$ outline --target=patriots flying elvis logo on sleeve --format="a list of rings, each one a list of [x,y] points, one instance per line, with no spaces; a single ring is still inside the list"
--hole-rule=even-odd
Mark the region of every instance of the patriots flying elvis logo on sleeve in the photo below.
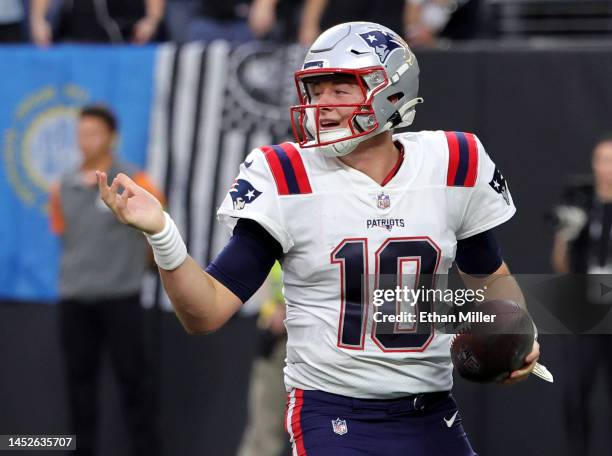
[[[363,33],[359,34],[366,44],[372,48],[378,56],[381,62],[384,63],[392,51],[398,48],[402,47],[401,42],[394,36],[382,31],[373,30],[367,33]]]
[[[510,205],[509,194],[507,183],[505,179],[497,167],[496,166],[491,182],[488,182],[492,189],[502,196],[507,204]]]
[[[260,196],[262,192],[257,190],[247,181],[243,179],[237,179],[232,186],[229,191],[229,193],[232,199],[234,208],[236,210],[242,210],[248,204],[252,203],[256,198]]]

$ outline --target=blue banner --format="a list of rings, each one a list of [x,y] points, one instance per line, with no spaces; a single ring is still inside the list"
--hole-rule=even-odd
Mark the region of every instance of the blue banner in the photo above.
[[[140,167],[144,167],[147,151],[156,47],[60,46],[45,50],[24,46],[0,47],[0,73],[2,77],[0,88],[0,285],[0,299],[53,302],[57,299],[59,241],[49,230],[48,207],[48,192],[50,185],[66,170],[77,165],[80,157],[75,138],[76,118],[79,107],[92,102],[104,103],[113,109],[118,116],[120,133],[116,151],[122,158]]]

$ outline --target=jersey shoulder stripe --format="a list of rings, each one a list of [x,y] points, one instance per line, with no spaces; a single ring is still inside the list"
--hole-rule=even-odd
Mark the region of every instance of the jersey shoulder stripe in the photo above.
[[[445,132],[449,153],[449,159],[447,175],[447,186],[454,186],[473,187],[476,183],[478,164],[478,148],[475,136],[471,133],[457,132]]]
[[[277,189],[279,195],[288,195],[307,194],[312,193],[312,191],[306,170],[301,156],[296,148],[290,143],[284,143],[279,145],[265,146],[261,147],[267,162],[274,177]]]

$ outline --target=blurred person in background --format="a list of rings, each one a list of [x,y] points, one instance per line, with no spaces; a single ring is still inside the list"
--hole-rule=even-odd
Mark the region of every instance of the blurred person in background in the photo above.
[[[284,430],[284,406],[286,399],[286,394],[283,378],[283,369],[285,364],[287,335],[284,323],[286,315],[285,303],[282,291],[282,272],[280,264],[276,262],[267,280],[258,293],[263,292],[265,300],[260,311],[258,326],[260,330],[260,343],[258,355],[254,362],[250,381],[249,394],[249,414],[247,424],[240,447],[237,456],[281,456],[286,448],[286,440]]]
[[[250,29],[255,38],[260,39],[264,39],[284,43],[293,43],[297,41],[299,25],[301,19],[304,0],[254,0],[249,11],[248,21]]]
[[[604,281],[609,287],[612,274],[612,133],[601,137],[594,146],[592,157],[593,183],[572,188],[566,202],[555,209],[558,224],[552,252],[552,264],[556,273],[571,273],[582,295],[577,298],[580,309],[573,308],[574,317],[586,321],[590,315],[596,317],[606,314],[612,303],[612,293],[605,293],[602,288]],[[566,344],[568,359],[572,359],[574,364],[568,372],[564,387],[566,427],[571,454],[588,455],[591,438],[592,409],[590,405],[594,388],[598,374],[603,367],[607,372],[607,392],[610,403],[608,410],[612,410],[612,341],[609,335],[599,334],[580,334],[583,330],[590,329],[585,326]],[[576,315],[576,309],[581,313]]]
[[[25,9],[22,0],[2,0],[0,10],[0,43],[16,43],[24,41],[24,31],[23,26],[25,18]]]
[[[52,0],[31,0],[30,24],[32,40],[36,45],[45,47],[59,41],[70,42],[89,42],[118,44],[123,43],[144,44],[154,40],[160,39],[163,31],[161,26],[165,7],[165,0],[62,0],[57,21],[57,26],[54,31],[48,18],[52,4]]]
[[[478,37],[481,33],[480,19],[481,15],[481,0],[406,0],[405,21],[406,38],[410,46],[419,47],[435,46],[440,38],[455,40],[469,39]]]
[[[157,448],[155,422],[149,368],[144,342],[143,311],[140,302],[140,291],[143,275],[147,266],[147,244],[144,236],[118,222],[112,213],[98,198],[95,169],[105,169],[111,175],[122,173],[130,175],[153,193],[161,197],[145,175],[115,157],[113,150],[117,135],[117,122],[114,114],[105,106],[91,105],[81,109],[78,121],[78,143],[83,155],[81,167],[65,174],[52,189],[50,202],[51,230],[61,238],[63,250],[61,258],[59,291],[60,297],[59,310],[61,345],[64,352],[72,425],[77,437],[77,455],[95,455],[97,422],[100,410],[98,406],[98,387],[103,355],[108,348],[112,366],[117,379],[131,440],[131,455],[154,455]]]
[[[210,42],[218,39],[228,41],[234,44],[240,44],[253,40],[254,36],[250,29],[248,19],[251,6],[252,0],[230,0],[220,1],[200,0],[199,7],[195,16],[188,25],[188,40]]]
[[[385,26],[400,33],[405,29],[403,19],[405,15],[406,0],[386,0],[382,3],[375,2],[368,0],[305,0],[303,15],[298,34],[298,41],[305,46],[310,46],[322,31],[340,23],[356,21],[371,21]]]

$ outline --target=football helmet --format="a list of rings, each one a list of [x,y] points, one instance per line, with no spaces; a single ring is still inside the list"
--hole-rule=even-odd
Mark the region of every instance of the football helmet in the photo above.
[[[402,38],[386,27],[371,22],[350,22],[335,26],[322,33],[308,50],[302,69],[295,73],[295,82],[299,99],[299,105],[291,107],[291,119],[294,136],[301,147],[316,147],[327,156],[343,156],[353,151],[359,143],[371,137],[394,128],[410,126],[415,116],[415,106],[424,100],[418,96],[418,84],[419,68],[416,58]],[[362,90],[363,101],[353,104],[314,104],[308,86],[320,76],[340,75],[352,77]],[[322,128],[320,122],[321,110],[326,108],[352,108],[347,127]]]

